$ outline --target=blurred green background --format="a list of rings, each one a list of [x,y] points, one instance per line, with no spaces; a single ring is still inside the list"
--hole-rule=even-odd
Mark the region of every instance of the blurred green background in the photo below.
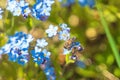
[[[79,59],[85,63],[86,67],[84,68],[79,68],[81,67],[74,65],[76,64],[71,64],[65,65],[65,57],[66,56],[62,55],[62,51],[64,43],[59,41],[55,38],[51,40],[49,40],[50,44],[49,49],[52,53],[51,59],[56,73],[56,80],[119,80],[120,76],[120,69],[117,64],[114,53],[113,52],[110,46],[109,40],[106,36],[106,34],[103,26],[104,26],[101,22],[101,17],[96,7],[92,9],[87,6],[86,7],[82,7],[77,3],[76,3],[71,6],[67,7],[63,7],[56,1],[52,7],[51,16],[49,17],[47,21],[39,21],[32,17],[27,17],[29,18],[25,19],[21,16],[17,17],[14,17],[11,13],[6,10],[5,11],[3,15],[3,19],[1,20],[0,21],[0,46],[3,46],[6,42],[8,38],[7,37],[7,36],[12,35],[17,31],[21,31],[32,34],[36,39],[41,38],[45,36],[45,29],[47,29],[50,24],[58,25],[61,23],[66,23],[71,29],[71,35],[77,37],[77,41],[80,41],[84,48],[84,49],[81,53]],[[26,66],[22,66],[16,63],[15,63],[8,61],[7,55],[3,55],[0,59],[0,80],[46,80],[45,75],[40,68],[40,67],[36,66],[34,62],[31,59]],[[105,20],[108,25],[107,28],[109,29],[112,36],[114,40],[116,48],[120,51],[120,0],[98,0],[98,3],[95,5],[101,5],[98,7],[102,9],[102,16]],[[5,10],[6,0],[0,0],[0,7],[4,8]],[[26,0],[30,3],[31,7],[35,2],[35,0]]]

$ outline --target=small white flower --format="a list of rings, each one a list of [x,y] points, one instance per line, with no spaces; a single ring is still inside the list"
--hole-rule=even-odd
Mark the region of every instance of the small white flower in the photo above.
[[[48,45],[48,41],[47,43],[45,39],[38,39],[37,42],[36,46],[43,48]]]
[[[19,5],[21,7],[28,6],[29,4],[30,3],[26,3],[24,0],[20,0]]]
[[[43,51],[45,57],[49,58],[51,54],[52,53],[48,52],[45,48]]]
[[[16,7],[14,10],[13,14],[14,16],[18,16],[21,15],[22,10],[21,7]]]
[[[40,52],[41,52],[41,48],[38,48],[36,45],[35,48],[35,53]]]
[[[52,37],[56,35],[57,33],[58,27],[56,26],[55,28],[52,24],[51,26],[50,24],[49,29],[46,30],[46,32],[48,35],[48,37]]]
[[[39,14],[43,15],[50,16],[51,7],[46,7],[48,6],[44,5],[43,6],[41,9],[41,13]]]
[[[11,12],[13,12],[15,8],[16,8],[18,3],[16,3],[18,2],[14,0],[12,1],[8,1],[7,8],[5,8]]]
[[[28,34],[26,41],[29,43],[29,42],[33,41],[34,37],[33,39],[32,35]]]
[[[61,31],[59,33],[59,40],[68,40],[70,38],[70,34],[69,31],[65,30]]]
[[[70,28],[66,26],[68,25],[64,23],[59,25],[60,27],[61,28],[63,29],[61,30],[66,30],[70,31]]]
[[[28,6],[25,10],[24,8],[24,13],[23,14],[27,16],[28,16],[28,15],[31,11],[29,7]]]

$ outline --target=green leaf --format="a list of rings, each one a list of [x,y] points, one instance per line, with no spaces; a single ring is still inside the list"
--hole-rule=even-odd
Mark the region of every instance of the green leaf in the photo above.
[[[74,60],[70,59],[71,55],[70,53],[68,54],[66,54],[66,56],[65,61],[66,59],[66,64],[72,63],[76,62]]]

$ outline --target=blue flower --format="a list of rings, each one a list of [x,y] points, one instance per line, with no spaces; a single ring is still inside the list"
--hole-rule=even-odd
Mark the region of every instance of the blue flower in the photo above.
[[[52,37],[56,35],[57,33],[58,27],[56,26],[55,28],[52,24],[51,26],[50,24],[49,29],[46,30],[46,32],[48,35],[48,37]]]
[[[88,0],[88,5],[91,9],[92,8],[95,6],[95,1],[93,0]]]
[[[68,25],[66,24],[61,24],[59,25],[62,30],[59,32],[58,31],[59,40],[68,40],[70,37],[70,28],[66,26]]]
[[[37,46],[43,48],[48,45],[48,41],[47,43],[45,39],[38,39],[36,45]]]
[[[50,13],[49,12],[51,11],[51,7],[46,7],[48,6],[44,5],[43,6],[41,9],[41,13],[39,14],[43,15],[50,16]]]
[[[41,52],[42,49],[36,46],[35,47],[35,53],[40,52]]]
[[[56,80],[56,76],[55,71],[52,65],[50,60],[48,60],[44,65],[43,63],[44,67],[42,68],[47,78],[47,80]]]
[[[33,41],[34,38],[33,38],[31,34],[29,34],[26,36],[26,40],[29,44],[32,40]]]
[[[81,68],[85,68],[86,67],[85,63],[79,60],[78,60],[76,61],[75,62],[75,63],[77,66]]]
[[[15,0],[8,0],[7,3],[7,8],[5,8],[11,12],[14,12],[14,10],[17,6],[17,1]]]
[[[35,62],[39,65],[41,65],[44,61],[45,60],[44,53],[43,52],[39,52],[35,53],[35,50],[32,50],[31,52],[34,62]]]
[[[0,55],[3,54],[3,51],[4,50],[0,49]]]
[[[75,0],[60,0],[58,1],[62,3],[62,6],[70,6],[75,3]]]
[[[56,76],[55,72],[54,67],[53,67],[51,62],[50,59],[45,63],[40,65],[40,66],[44,72],[46,76],[47,80],[56,80]]]
[[[78,0],[79,4],[82,6],[86,6],[87,4],[87,0]]]
[[[45,64],[48,60],[49,62],[50,56],[51,53],[46,50],[45,48],[43,51],[37,52],[35,50],[31,50],[31,52],[34,62],[36,62],[38,65]]]
[[[44,70],[44,72],[47,78],[47,80],[56,80],[55,71],[54,73],[54,68],[52,67],[46,67]]]
[[[25,65],[29,60],[29,55],[21,55],[17,58],[18,60],[17,59],[18,63],[18,64]]]
[[[19,55],[20,54],[21,54],[19,49],[15,48],[12,48],[8,54],[8,57],[10,61],[16,62]]]
[[[3,12],[4,11],[0,8],[0,19],[2,19],[2,15],[1,15]]]
[[[30,42],[34,39],[33,38],[30,34],[26,34],[22,32],[17,32],[14,36],[10,36],[8,41],[6,45],[1,48],[2,52],[8,54],[8,56],[9,60],[14,62],[18,62],[18,63],[23,65],[28,62],[28,57],[26,56],[30,56],[29,55],[28,51]]]
[[[24,17],[27,18],[28,16],[31,12],[30,8],[29,7],[29,3],[25,2],[24,0],[20,0],[19,5],[21,7],[22,11],[21,12]]]
[[[18,2],[15,0],[8,0],[7,8],[6,9],[10,11],[12,13],[13,13],[14,16],[18,16],[21,15],[21,11],[22,11],[21,7],[20,7]]]
[[[58,34],[59,36],[59,40],[68,40],[70,37],[70,32],[66,30],[62,30],[64,31],[60,31]]]
[[[45,49],[43,51],[44,55],[46,58],[50,58],[51,53],[49,52]]]
[[[59,24],[59,25],[62,30],[66,30],[70,31],[70,28],[66,25],[68,24],[66,24],[62,23],[64,24]]]
[[[91,8],[93,8],[95,4],[95,1],[93,0],[78,0],[79,4],[84,7],[85,6],[87,5]]]
[[[7,9],[8,10],[12,13],[13,13],[14,16],[20,16],[21,14],[26,18],[31,11],[29,7],[29,4],[23,0],[18,1],[14,0],[8,0]]]
[[[53,0],[44,0],[44,3],[48,6],[50,7],[55,1]]]
[[[32,14],[36,19],[44,21],[48,18],[49,15],[50,17],[51,5],[55,2],[52,0],[44,0],[40,1],[42,0],[37,0],[35,5],[33,6],[32,10]]]
[[[31,50],[31,52],[34,62],[35,62],[39,65],[43,64],[49,60],[50,56],[51,53],[46,50],[47,49],[42,50],[44,47],[48,45],[48,41],[47,43],[46,41],[43,37],[42,39],[37,39],[36,45],[34,50]]]
[[[11,48],[11,44],[5,44],[2,48],[1,47],[2,53],[9,53]]]

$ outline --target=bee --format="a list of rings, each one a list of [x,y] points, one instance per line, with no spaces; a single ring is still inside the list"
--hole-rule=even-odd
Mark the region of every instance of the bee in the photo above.
[[[80,45],[75,46],[75,44],[72,49],[72,54],[77,54],[75,53],[79,52],[83,50],[83,47]]]
[[[78,51],[77,47],[73,47],[72,50],[72,54],[76,54]]]
[[[65,49],[70,50],[72,55],[71,54],[71,59],[76,61],[78,56],[77,55],[78,52],[83,50],[83,47],[79,44],[81,43],[74,41],[77,39],[74,37],[69,39],[65,42],[64,47]]]
[[[82,51],[83,49],[79,42],[75,42],[76,38],[74,37],[69,39],[65,42],[64,47],[65,49],[72,50],[72,54],[74,54],[78,52],[78,51]]]
[[[65,42],[64,47],[64,48],[70,50],[72,47],[72,45],[76,38],[74,37],[69,39]]]

